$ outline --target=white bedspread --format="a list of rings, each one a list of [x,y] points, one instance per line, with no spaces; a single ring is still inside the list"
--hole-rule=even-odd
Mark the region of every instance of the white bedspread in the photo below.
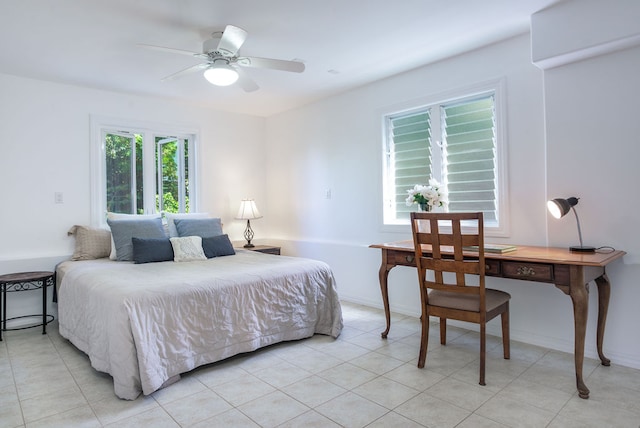
[[[113,375],[115,394],[122,399],[135,399],[141,392],[147,395],[157,390],[169,379],[199,366],[282,341],[301,339],[319,333],[337,337],[342,329],[342,314],[332,271],[325,263],[307,259],[271,255],[239,250],[236,255],[191,262],[168,262],[141,264],[111,261],[107,259],[64,262],[58,266],[58,309],[60,334],[89,356],[94,369]]]

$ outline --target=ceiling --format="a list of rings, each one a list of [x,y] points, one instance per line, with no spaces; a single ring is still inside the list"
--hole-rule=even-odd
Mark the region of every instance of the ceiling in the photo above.
[[[377,80],[526,32],[529,28],[531,14],[560,0],[395,0],[204,0],[0,0],[0,73],[121,92],[166,97],[226,111],[262,116],[269,116]],[[307,70],[301,74],[259,69],[245,69],[261,88],[257,92],[245,93],[238,86],[218,87],[210,85],[199,72],[163,83],[162,78],[201,61],[195,58],[142,48],[137,44],[149,44],[200,52],[203,40],[209,38],[211,32],[222,30],[228,23],[245,29],[249,36],[240,51],[241,55],[304,61]]]

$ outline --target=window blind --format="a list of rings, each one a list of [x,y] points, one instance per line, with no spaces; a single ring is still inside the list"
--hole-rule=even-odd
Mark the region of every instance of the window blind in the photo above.
[[[391,157],[390,161],[394,175],[391,179],[394,187],[394,200],[390,203],[394,205],[397,219],[409,219],[409,212],[414,210],[406,205],[407,190],[420,183],[427,184],[432,173],[431,162],[431,140],[430,109],[390,118],[390,139],[392,143],[389,151]]]
[[[448,212],[483,211],[485,221],[497,221],[496,193],[495,110],[494,95],[456,103],[441,106],[441,118],[445,155],[444,172],[449,202]]]

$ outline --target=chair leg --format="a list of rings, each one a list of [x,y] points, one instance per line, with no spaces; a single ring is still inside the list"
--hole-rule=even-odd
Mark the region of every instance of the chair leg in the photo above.
[[[483,386],[485,385],[485,373],[486,351],[486,323],[480,323],[480,365],[479,384]]]
[[[429,317],[427,313],[423,311],[421,318],[422,330],[421,336],[421,340],[418,364],[418,368],[423,368],[425,365],[427,350],[428,346],[429,328]]]
[[[440,318],[440,341],[441,345],[446,345],[446,331],[447,329],[446,318]]]
[[[510,359],[510,336],[509,313],[509,303],[507,300],[506,304],[506,308],[504,312],[502,312],[501,317],[502,329],[503,349],[504,359]]]

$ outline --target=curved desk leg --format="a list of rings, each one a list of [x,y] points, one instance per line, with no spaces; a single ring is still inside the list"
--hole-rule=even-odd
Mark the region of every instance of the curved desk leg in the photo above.
[[[609,302],[610,296],[610,283],[606,274],[603,275],[595,279],[598,289],[598,299],[599,303],[597,327],[597,351],[602,364],[605,366],[610,366],[610,360],[604,356],[603,349],[603,342]]]
[[[391,268],[387,268],[386,257],[386,250],[383,250],[382,264],[379,270],[379,280],[385,314],[386,322],[386,328],[381,334],[382,339],[386,339],[390,329],[390,312],[388,292],[388,275]]]
[[[588,285],[584,283],[584,274],[581,266],[571,266],[570,294],[573,304],[574,313],[575,343],[574,353],[577,388],[580,398],[588,399],[590,391],[586,386],[583,380],[583,371],[584,351],[588,310]]]

